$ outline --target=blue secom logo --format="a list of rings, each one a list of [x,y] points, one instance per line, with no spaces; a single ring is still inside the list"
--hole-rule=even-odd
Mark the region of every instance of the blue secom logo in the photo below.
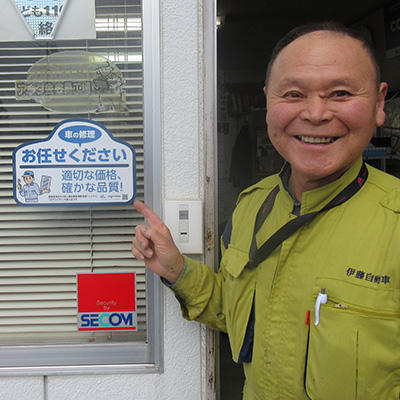
[[[92,330],[103,330],[123,328],[131,328],[136,329],[135,313],[131,311],[127,312],[115,312],[93,313],[78,313],[78,329]]]

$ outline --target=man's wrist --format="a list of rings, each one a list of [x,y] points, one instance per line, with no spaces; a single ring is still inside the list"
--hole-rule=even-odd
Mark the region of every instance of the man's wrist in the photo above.
[[[179,279],[185,266],[185,260],[183,256],[181,254],[181,259],[179,263],[169,271],[169,273],[164,275],[161,279],[167,286],[172,287],[174,286],[176,282],[178,282]]]

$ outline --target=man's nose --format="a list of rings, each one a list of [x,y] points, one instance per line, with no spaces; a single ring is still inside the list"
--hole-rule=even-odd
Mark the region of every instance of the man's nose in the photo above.
[[[300,117],[314,124],[318,124],[330,121],[332,119],[333,113],[330,109],[326,98],[318,95],[307,98],[304,104],[304,108],[301,113]]]

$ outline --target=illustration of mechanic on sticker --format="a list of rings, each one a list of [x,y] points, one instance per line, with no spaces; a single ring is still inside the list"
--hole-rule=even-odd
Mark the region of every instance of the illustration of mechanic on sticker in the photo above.
[[[19,193],[24,199],[28,203],[37,202],[40,195],[50,192],[51,178],[50,176],[44,176],[46,175],[41,176],[41,182],[40,186],[34,181],[35,179],[34,172],[30,170],[26,170],[22,176],[24,183],[22,186],[20,178],[18,181],[17,188]]]

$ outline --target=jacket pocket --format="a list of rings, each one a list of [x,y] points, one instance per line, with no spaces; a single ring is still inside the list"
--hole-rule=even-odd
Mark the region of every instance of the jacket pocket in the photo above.
[[[225,252],[221,260],[221,269],[224,275],[223,300],[223,309],[226,320],[227,331],[229,336],[233,358],[237,363],[244,340],[251,311],[254,296],[256,271],[245,268],[249,260],[248,254],[236,248],[229,246]]]
[[[333,279],[318,279],[315,295],[324,287],[328,298],[327,303],[321,305],[319,315],[320,323],[315,327],[315,315],[311,321],[305,373],[305,387],[308,397],[313,400],[384,400],[400,400],[400,290],[390,289],[383,287],[371,288]]]

